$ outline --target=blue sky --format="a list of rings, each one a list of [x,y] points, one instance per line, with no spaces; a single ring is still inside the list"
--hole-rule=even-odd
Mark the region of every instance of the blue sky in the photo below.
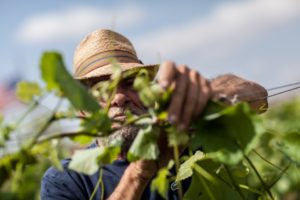
[[[26,0],[26,2],[9,0],[2,0],[0,10],[1,15],[0,20],[1,27],[0,36],[0,59],[1,67],[0,82],[4,82],[18,75],[27,80],[39,80],[39,57],[44,50],[58,50],[64,55],[66,63],[71,73],[73,51],[81,39],[90,32],[98,28],[111,28],[123,34],[131,40],[144,63],[151,64],[171,59],[180,64],[186,64],[192,68],[199,70],[204,76],[211,77],[225,73],[233,73],[258,82],[267,87],[293,82],[300,81],[300,0],[282,0],[198,1],[95,1],[88,0],[82,1],[63,1],[59,0],[43,1]]]

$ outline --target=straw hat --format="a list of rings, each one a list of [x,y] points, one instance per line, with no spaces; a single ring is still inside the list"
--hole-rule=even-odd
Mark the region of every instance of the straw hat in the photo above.
[[[112,74],[112,60],[116,61],[121,67],[122,71],[144,68],[150,69],[155,71],[155,74],[158,69],[158,65],[144,65],[138,58],[135,50],[133,46],[129,40],[120,34],[110,30],[100,29],[93,32],[87,36],[80,42],[75,51],[73,67],[74,67],[74,78],[80,80],[98,77],[106,76]]]

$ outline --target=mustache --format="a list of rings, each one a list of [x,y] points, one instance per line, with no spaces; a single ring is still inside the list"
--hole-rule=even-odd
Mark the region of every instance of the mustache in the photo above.
[[[115,106],[110,107],[108,112],[108,116],[112,119],[118,116],[125,116],[126,111],[130,111],[132,114],[137,115],[141,115],[145,113],[146,113],[147,110],[145,109],[140,108],[136,106],[129,104],[123,107],[119,107]]]

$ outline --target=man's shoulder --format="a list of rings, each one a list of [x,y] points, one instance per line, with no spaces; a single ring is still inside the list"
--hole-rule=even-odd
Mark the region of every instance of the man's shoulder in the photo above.
[[[68,166],[70,161],[70,159],[65,159],[61,161],[61,165],[63,169],[64,170],[59,170],[58,168],[51,166],[53,167],[48,168],[43,177],[43,181],[45,179],[49,180],[54,179],[59,179],[66,178],[64,177],[70,174],[68,173],[72,172],[68,170]],[[67,181],[69,179],[62,179]]]

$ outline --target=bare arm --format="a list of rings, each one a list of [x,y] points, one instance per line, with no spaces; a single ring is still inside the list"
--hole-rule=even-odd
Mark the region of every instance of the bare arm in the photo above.
[[[111,200],[137,200],[141,199],[143,193],[146,187],[150,181],[152,177],[156,174],[157,169],[157,165],[155,161],[135,161],[137,162],[132,162],[125,171],[118,185],[114,191],[108,199]]]

